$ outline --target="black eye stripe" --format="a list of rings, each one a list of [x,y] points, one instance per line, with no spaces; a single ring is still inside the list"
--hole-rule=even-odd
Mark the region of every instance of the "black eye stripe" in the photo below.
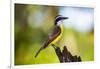
[[[68,19],[68,17],[62,17],[61,15],[57,15],[59,16],[56,16],[55,21],[55,25],[56,25],[58,21],[66,19]]]
[[[56,19],[55,22],[57,22],[63,18],[60,17]]]
[[[60,21],[62,18],[60,17],[55,20],[55,26],[59,20]]]

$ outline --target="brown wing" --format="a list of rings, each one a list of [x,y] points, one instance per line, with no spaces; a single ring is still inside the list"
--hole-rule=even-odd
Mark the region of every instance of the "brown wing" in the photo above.
[[[48,45],[49,44],[56,38],[57,38],[58,34],[59,36],[61,32],[61,30],[59,26],[55,26],[55,27],[52,34],[50,35],[49,36],[47,40],[44,45],[44,47],[45,49]]]
[[[48,46],[59,34],[60,36],[61,30],[59,26],[55,26],[55,27],[52,34],[50,35],[44,45],[45,46],[42,46],[36,54],[35,57],[37,57],[37,56],[40,52],[40,51]]]

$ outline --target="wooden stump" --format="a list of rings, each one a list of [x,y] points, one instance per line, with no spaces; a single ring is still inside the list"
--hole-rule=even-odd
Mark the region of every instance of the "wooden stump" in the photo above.
[[[69,62],[81,62],[81,57],[79,55],[77,58],[77,55],[73,56],[72,55],[68,50],[66,46],[64,46],[62,52],[59,47],[58,47],[53,44],[52,45],[55,51],[57,56],[58,56],[60,63]]]

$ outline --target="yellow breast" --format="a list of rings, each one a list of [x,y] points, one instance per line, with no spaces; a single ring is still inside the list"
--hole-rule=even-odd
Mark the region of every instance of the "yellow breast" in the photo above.
[[[63,25],[62,24],[60,25],[61,31],[61,32],[59,36],[53,40],[50,44],[54,44],[59,41],[63,33]]]

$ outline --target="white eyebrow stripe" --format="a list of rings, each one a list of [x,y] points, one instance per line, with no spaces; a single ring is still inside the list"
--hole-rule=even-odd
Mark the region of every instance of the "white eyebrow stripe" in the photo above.
[[[56,19],[57,19],[62,16],[57,16]]]

